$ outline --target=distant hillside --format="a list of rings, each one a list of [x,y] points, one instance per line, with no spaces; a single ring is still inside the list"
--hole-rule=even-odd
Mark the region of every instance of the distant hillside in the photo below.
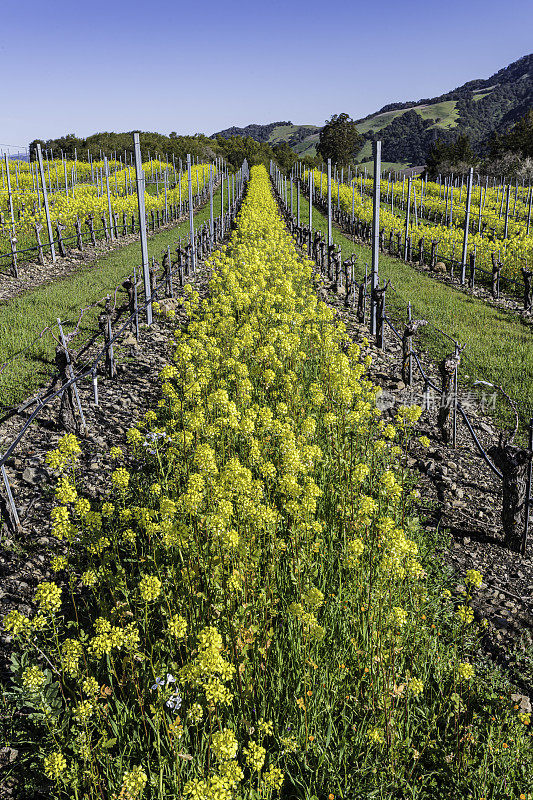
[[[386,105],[378,112],[358,121],[358,127],[368,140],[367,151],[370,156],[370,140],[380,137],[383,144],[383,158],[392,161],[405,161],[411,164],[422,163],[433,141],[437,138],[450,140],[463,133],[470,137],[474,149],[483,155],[486,141],[496,132],[506,132],[533,104],[533,55],[527,55],[486,79],[475,79],[451,91],[434,98],[424,98],[415,103],[399,103]]]
[[[436,138],[451,140],[461,133],[469,136],[476,151],[484,155],[487,140],[496,132],[506,132],[533,104],[533,55],[529,54],[504,68],[487,79],[474,79],[444,94],[431,98],[423,98],[417,101],[391,103],[364,118],[357,120],[357,127],[367,140],[358,157],[359,161],[369,160],[371,156],[371,141],[376,138],[382,139],[382,158],[384,162],[407,165],[423,164],[427,153]],[[217,134],[226,138],[233,135],[250,136],[260,142],[275,143],[285,141],[300,155],[315,155],[320,128],[312,125],[294,125],[290,122],[277,122],[266,125],[250,125],[244,128],[230,128]]]
[[[255,141],[262,143],[276,144],[282,142],[287,142],[296,152],[300,152],[301,146],[305,142],[304,149],[309,149],[309,144],[308,139],[315,137],[317,142],[320,127],[312,125],[295,125],[290,121],[282,121],[263,125],[257,124],[251,124],[245,127],[232,127],[213,134],[212,138],[219,136],[226,138],[234,136],[252,137]]]
[[[251,124],[245,127],[231,127],[213,134],[212,138],[219,136],[226,139],[235,136],[250,137],[260,143],[269,141],[270,135],[275,128],[280,127],[292,126],[292,122],[275,122],[264,125],[256,124]]]

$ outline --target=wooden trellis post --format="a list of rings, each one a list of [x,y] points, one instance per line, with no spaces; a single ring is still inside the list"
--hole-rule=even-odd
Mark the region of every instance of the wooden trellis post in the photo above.
[[[524,291],[523,298],[524,310],[531,312],[533,308],[533,272],[530,271],[524,268],[523,267],[521,271],[523,276],[524,286]]]
[[[10,236],[11,255],[12,259],[11,266],[11,273],[13,277],[18,278],[17,253],[16,245],[17,243],[17,239],[13,227],[13,231]]]
[[[168,246],[167,250],[163,257],[162,264],[164,270],[165,278],[165,296],[171,298],[173,297],[172,274],[172,265],[170,251],[170,246]]]
[[[104,234],[106,242],[110,242],[110,237],[107,222],[105,215],[101,215],[101,217],[100,217],[103,227]]]
[[[505,442],[501,434],[499,443],[489,449],[489,454],[502,474],[503,502],[501,516],[506,546],[517,552],[525,551],[528,524],[530,483],[531,467],[531,450],[515,446],[510,442]]]
[[[134,317],[136,308],[134,283],[131,277],[125,280],[122,285],[128,296],[127,304],[128,310],[128,315],[133,318],[130,326],[132,330],[134,330],[135,322]]]
[[[65,231],[66,226],[59,222],[56,225],[56,232],[58,244],[58,250],[61,257],[66,257],[67,253],[64,243],[62,233],[64,229]]]
[[[83,243],[81,227],[79,217],[76,217],[75,226],[76,230],[77,242],[77,247],[80,252],[83,252]]]
[[[38,256],[38,260],[40,265],[44,265],[44,253],[42,243],[40,237],[40,232],[43,226],[40,224],[35,223],[34,226],[35,234],[37,242]]]
[[[111,316],[111,311],[109,298],[108,296],[104,311],[99,315],[98,320],[99,327],[103,334],[105,346],[105,364],[107,373],[109,378],[113,378],[116,377],[116,368],[114,358],[114,350],[111,341],[112,337]]]
[[[69,426],[74,425],[74,433],[77,428],[73,411],[74,407],[72,395],[74,396],[80,417],[81,423],[80,427],[82,435],[85,435],[87,431],[86,423],[78,391],[76,382],[74,382],[61,394],[60,420],[66,429],[70,430]],[[56,365],[59,371],[61,380],[63,386],[69,380],[74,378],[74,373],[70,354],[59,317],[57,320],[60,334],[61,346],[56,347]]]
[[[499,298],[500,273],[502,264],[496,260],[496,255],[494,250],[491,255],[492,263],[492,272],[491,289],[492,297],[495,299]]]
[[[89,215],[86,219],[86,225],[88,226],[90,234],[91,239],[91,243],[94,247],[96,244],[96,240],[94,228],[94,221],[93,215]]]
[[[402,352],[403,356],[402,361],[402,366],[401,370],[404,383],[409,386],[412,384],[412,338],[421,327],[427,325],[427,320],[421,320],[409,321],[402,336]],[[411,312],[409,302],[409,315]]]
[[[376,346],[384,350],[384,335],[385,301],[385,294],[390,282],[389,280],[385,285],[381,287],[378,286],[371,289],[371,301],[374,304],[376,316]]]
[[[463,348],[456,347],[455,353],[446,356],[439,364],[439,371],[441,375],[442,387],[442,396],[437,418],[437,422],[443,441],[448,444],[452,437],[452,445],[455,446],[455,406],[457,390],[457,376],[458,368],[461,358],[461,352]],[[451,437],[448,424],[450,413],[454,409],[454,422]]]

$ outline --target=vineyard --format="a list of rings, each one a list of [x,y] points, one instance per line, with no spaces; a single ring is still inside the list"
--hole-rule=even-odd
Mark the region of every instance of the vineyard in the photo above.
[[[476,569],[467,571],[460,600],[450,592],[450,580],[425,529],[415,475],[406,467],[422,408],[400,404],[387,420],[378,407],[379,388],[369,379],[369,340],[353,341],[331,307],[318,298],[324,281],[315,263],[298,248],[286,228],[265,167],[252,167],[244,199],[229,238],[201,266],[209,287],[202,290],[193,271],[181,292],[186,325],[167,325],[168,363],[159,371],[160,391],[150,410],[106,454],[104,497],[94,497],[80,463],[86,443],[70,433],[61,437],[46,459],[55,476],[51,526],[56,548],[48,554],[50,577],[36,587],[31,612],[11,611],[2,622],[14,645],[12,684],[6,692],[4,729],[21,750],[29,797],[220,800],[333,800],[467,798],[471,800],[530,799],[533,754],[529,713],[510,704],[504,678],[477,656],[482,629],[470,606],[484,579]],[[484,187],[482,205],[486,230],[470,234],[478,261],[489,268],[495,247],[508,275],[516,275],[516,265],[531,263],[529,220],[531,190],[517,190],[514,217],[502,234],[499,214],[502,192]],[[463,242],[461,199],[435,185],[412,181],[418,212],[434,219],[409,226],[410,236],[439,240],[439,255],[454,259]],[[66,164],[53,197],[55,219],[73,234],[81,218],[109,214],[108,195],[102,188],[75,184],[75,166]],[[17,238],[29,247],[39,214],[32,173],[21,170],[13,197]],[[331,184],[338,205],[361,220],[372,219],[372,202],[340,178]],[[155,210],[179,203],[184,175],[169,174],[167,164],[155,167],[165,189],[152,197]],[[382,224],[393,234],[406,230],[399,184],[385,188],[392,212],[383,211]],[[114,213],[131,214],[130,174],[117,162]],[[196,166],[197,192],[213,176],[205,165]],[[315,171],[310,179],[324,193],[323,175]],[[89,180],[89,165],[77,166],[79,176]],[[22,722],[12,709],[25,709]]]
[[[522,282],[522,270],[529,272],[533,265],[533,238],[530,234],[532,203],[532,186],[516,186],[511,194],[511,185],[490,187],[487,182],[467,190],[467,185],[439,184],[419,179],[393,181],[390,176],[381,180],[381,227],[384,238],[390,249],[393,245],[407,253],[407,247],[422,262],[444,261],[449,268],[461,269],[462,264],[470,266],[473,258],[473,267],[491,275],[496,264],[503,278]],[[335,206],[360,222],[370,224],[372,220],[372,202],[373,180],[361,175],[344,184],[342,175],[334,176],[331,182],[332,199]],[[303,186],[312,185],[321,198],[327,197],[328,184],[327,175],[318,169],[311,174],[305,170],[300,175]],[[468,203],[468,241],[463,252]]]
[[[124,166],[121,161],[70,162],[64,159],[46,160],[47,175],[43,169],[40,177],[33,163],[19,162],[8,163],[6,158],[6,168],[2,167],[2,187],[0,191],[0,267],[9,267],[16,278],[18,262],[37,258],[44,265],[44,256],[56,253],[54,244],[61,255],[65,255],[68,244],[73,241],[80,250],[87,241],[94,245],[98,239],[110,240],[139,230],[136,187],[137,175],[135,166]],[[143,176],[150,184],[145,196],[145,208],[154,229],[161,221],[175,220],[188,208],[189,186],[189,174],[170,163],[151,159],[142,166]],[[205,164],[192,165],[190,175],[192,193],[199,199],[209,182],[215,178],[218,168]]]

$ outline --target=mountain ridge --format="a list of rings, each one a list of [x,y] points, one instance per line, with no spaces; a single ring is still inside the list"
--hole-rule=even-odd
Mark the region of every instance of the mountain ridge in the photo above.
[[[484,153],[488,139],[496,133],[504,133],[533,106],[533,54],[528,54],[500,69],[488,78],[475,78],[449,91],[432,98],[422,98],[418,101],[406,101],[387,104],[375,112],[356,120],[357,128],[367,141],[358,156],[360,162],[371,159],[371,141],[379,137],[383,144],[382,153],[383,160],[392,163],[416,165],[423,162],[433,142],[438,138],[449,142],[461,134],[469,136],[475,149]],[[211,135],[227,138],[233,135],[250,136],[257,141],[273,144],[285,141],[300,155],[315,155],[321,127],[312,125],[295,125],[290,121],[263,124],[253,124],[243,127],[232,127]]]

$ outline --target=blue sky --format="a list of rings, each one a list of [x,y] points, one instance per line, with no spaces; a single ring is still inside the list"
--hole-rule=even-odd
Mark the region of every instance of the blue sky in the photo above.
[[[156,3],[93,0],[85,5],[66,0],[5,2],[0,19],[0,151],[7,145],[25,145],[33,138],[48,138],[71,132],[83,137],[101,130],[151,130],[166,133],[211,133],[229,126],[282,120],[321,125],[331,114],[345,112],[358,119],[388,103],[437,95],[476,77],[485,78],[532,50],[533,4],[528,0],[478,0],[351,2],[340,0],[266,0],[262,3],[206,0],[200,3],[162,0]]]

